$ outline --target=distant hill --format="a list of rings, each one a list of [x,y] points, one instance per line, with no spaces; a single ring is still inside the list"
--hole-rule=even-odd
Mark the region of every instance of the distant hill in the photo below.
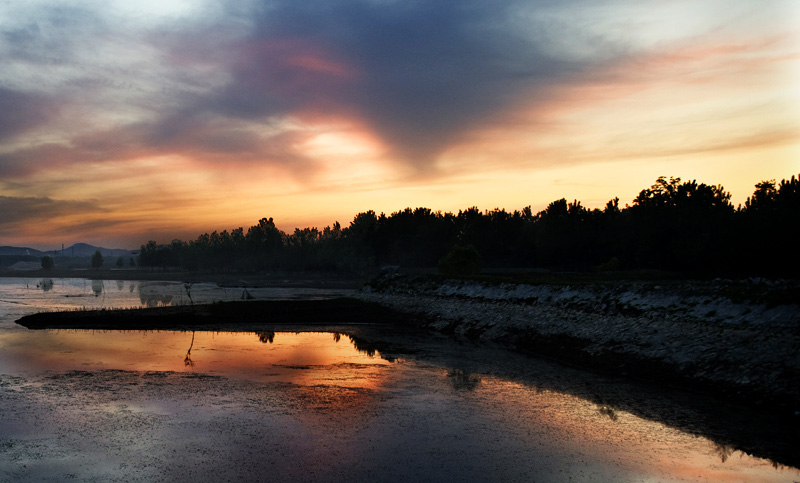
[[[47,254],[52,254],[81,257],[91,257],[98,249],[104,257],[111,257],[126,256],[130,255],[131,250],[125,249],[112,249],[90,245],[85,243],[77,243],[64,249],[62,254],[62,250],[48,251]]]
[[[92,257],[96,250],[100,250],[101,254],[105,257],[129,256],[132,250],[124,249],[112,249],[90,245],[85,243],[77,243],[63,250],[54,250],[42,251],[26,247],[0,246],[0,256],[26,256],[41,257],[45,255],[54,256]]]
[[[34,256],[39,257],[44,255],[44,252],[34,249],[26,247],[0,246],[0,256]]]

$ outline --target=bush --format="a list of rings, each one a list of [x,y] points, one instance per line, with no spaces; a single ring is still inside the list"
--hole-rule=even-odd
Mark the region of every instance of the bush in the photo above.
[[[483,260],[478,251],[473,245],[464,246],[456,245],[442,258],[438,261],[438,268],[441,273],[448,275],[470,275],[479,272],[483,265]]]
[[[596,270],[601,272],[614,271],[618,271],[620,268],[620,261],[618,257],[614,256],[612,258],[596,267]]]
[[[45,270],[50,270],[54,267],[54,263],[53,259],[49,256],[43,256],[41,260],[41,267]]]

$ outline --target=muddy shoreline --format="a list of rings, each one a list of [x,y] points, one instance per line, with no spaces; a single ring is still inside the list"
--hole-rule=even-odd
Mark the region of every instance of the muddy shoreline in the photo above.
[[[761,410],[776,411],[794,424],[800,419],[800,306],[793,302],[797,282],[772,283],[692,282],[669,285],[650,283],[591,284],[582,286],[499,284],[425,277],[386,277],[366,286],[359,296],[366,301],[376,302],[406,314],[422,327],[467,338],[480,343],[494,343],[519,352],[546,357],[600,372],[685,388]]]

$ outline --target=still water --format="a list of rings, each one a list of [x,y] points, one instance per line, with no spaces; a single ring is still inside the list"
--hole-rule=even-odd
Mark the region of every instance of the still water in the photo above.
[[[440,336],[408,333],[381,326],[333,329],[322,332],[248,332],[29,331],[13,323],[20,316],[42,310],[175,304],[241,298],[242,289],[225,289],[214,285],[115,281],[0,279],[0,481],[59,481],[69,477],[82,481],[202,481],[206,480],[381,481],[800,481],[799,470],[746,454],[730,444],[702,436],[694,429],[714,426],[690,420],[708,418],[661,393],[541,361]],[[319,297],[342,295],[342,291],[251,289],[254,298]]]

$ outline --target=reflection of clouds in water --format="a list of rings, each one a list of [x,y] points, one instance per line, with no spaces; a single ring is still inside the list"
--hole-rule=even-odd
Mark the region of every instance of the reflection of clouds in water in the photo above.
[[[147,307],[154,307],[171,305],[174,297],[168,294],[160,294],[152,293],[140,292],[140,300],[142,304]]]
[[[369,412],[363,410],[373,404],[377,393],[374,389],[367,387],[351,387],[327,384],[311,385],[312,386],[299,384],[291,387],[291,394],[298,398],[302,407],[312,410],[321,410],[334,412],[345,411],[356,411],[360,418],[367,418]]]

